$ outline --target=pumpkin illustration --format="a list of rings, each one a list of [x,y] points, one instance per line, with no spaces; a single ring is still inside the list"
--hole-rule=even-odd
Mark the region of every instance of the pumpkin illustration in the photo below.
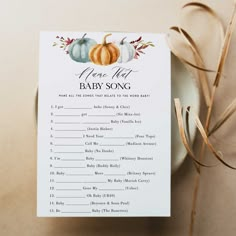
[[[126,37],[121,40],[121,41],[118,45],[118,47],[120,51],[120,55],[118,59],[118,62],[121,63],[125,63],[132,60],[134,58],[135,54],[135,49],[133,45],[128,42],[124,41],[126,38]]]
[[[94,40],[89,38],[85,38],[86,34],[84,34],[82,38],[77,39],[73,42],[70,45],[68,51],[71,58],[73,60],[77,62],[80,62],[85,63],[90,61],[89,56],[89,50],[90,50],[92,46],[96,45],[98,43]]]
[[[115,44],[106,42],[106,38],[112,34],[108,34],[104,36],[102,44],[98,44],[92,47],[89,53],[89,57],[91,61],[95,64],[100,65],[109,65],[115,63],[119,57],[120,54],[119,49]]]

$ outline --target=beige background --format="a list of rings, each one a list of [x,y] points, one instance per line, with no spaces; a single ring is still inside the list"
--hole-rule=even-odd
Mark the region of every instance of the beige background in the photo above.
[[[192,163],[188,158],[172,179],[172,218],[59,218],[36,218],[36,127],[34,113],[34,101],[38,75],[38,52],[39,30],[101,31],[105,30],[122,31],[167,32],[169,27],[179,22],[180,8],[187,1],[179,0],[129,0],[98,0],[83,1],[77,0],[62,1],[56,0],[0,0],[0,99],[0,235],[9,236],[17,235],[30,236],[43,236],[108,235],[147,235],[182,236],[187,235],[193,184],[195,173]],[[236,172],[219,165],[215,168],[203,170],[197,212],[196,235],[205,236],[212,235],[219,236],[223,235],[234,236],[236,231]],[[204,52],[208,67],[214,68],[217,57],[217,50],[213,47],[217,41],[217,34],[213,25],[202,17],[196,18],[187,13],[184,17],[190,17],[188,21],[184,20],[199,42]],[[236,37],[234,33],[233,40],[225,70],[225,77],[217,93],[215,109],[213,115],[215,120],[230,101],[234,98],[236,82],[235,74],[236,48]],[[236,165],[235,154],[236,123],[234,115],[222,130],[217,133],[218,137],[213,139],[213,143],[218,145],[217,148],[225,152],[225,159]],[[225,25],[229,18],[233,7],[233,0],[217,1],[203,1],[213,7],[219,14]],[[198,34],[196,30],[202,27]],[[207,40],[203,34],[207,35]]]

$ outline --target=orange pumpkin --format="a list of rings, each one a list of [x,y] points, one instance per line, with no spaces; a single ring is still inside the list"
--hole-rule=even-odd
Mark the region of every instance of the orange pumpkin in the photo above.
[[[90,50],[89,55],[90,60],[95,64],[100,65],[109,65],[114,63],[118,60],[120,53],[119,49],[115,44],[106,42],[106,38],[112,34],[108,34],[104,36],[102,44],[97,44],[93,46]]]

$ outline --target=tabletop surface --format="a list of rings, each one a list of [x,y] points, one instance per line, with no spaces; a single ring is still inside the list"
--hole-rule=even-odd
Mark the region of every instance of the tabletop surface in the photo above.
[[[188,1],[157,0],[117,1],[99,0],[84,1],[76,0],[67,1],[45,0],[12,0],[6,1],[2,0],[0,10],[0,31],[1,35],[0,54],[0,106],[1,110],[0,125],[0,235],[9,236],[18,235],[33,236],[67,236],[84,235],[88,236],[99,235],[105,236],[116,235],[128,236],[135,235],[147,235],[182,236],[187,235],[190,216],[192,194],[196,172],[191,160],[187,159],[181,167],[172,177],[172,218],[36,218],[36,190],[37,134],[35,116],[35,99],[38,77],[38,70],[39,34],[40,30],[63,31],[102,31],[163,32],[168,32],[169,27],[180,23],[181,6]],[[195,235],[235,236],[236,226],[235,222],[236,212],[236,190],[235,186],[236,172],[219,164],[216,167],[202,170],[196,218],[196,226]],[[188,24],[205,52],[205,59],[208,67],[215,68],[219,49],[213,48],[217,33],[213,26],[203,16],[198,19],[193,17],[188,21],[185,17],[192,17],[187,12],[182,24]],[[228,104],[234,99],[236,82],[234,73],[236,54],[236,35],[234,33],[224,72],[225,76],[217,92],[213,115],[214,121]],[[235,156],[236,152],[235,144],[236,132],[235,116],[233,116],[212,139],[213,144],[224,153],[224,158],[231,163],[236,164]],[[209,4],[219,15],[225,26],[229,20],[233,7],[233,0],[221,1],[208,0],[203,2]],[[197,24],[201,30],[196,32],[190,24]],[[206,152],[207,160],[215,162],[211,155]],[[198,139],[195,146],[196,151],[198,150],[200,139]],[[204,40],[207,34],[211,36],[210,40]],[[206,111],[202,108],[202,117]]]

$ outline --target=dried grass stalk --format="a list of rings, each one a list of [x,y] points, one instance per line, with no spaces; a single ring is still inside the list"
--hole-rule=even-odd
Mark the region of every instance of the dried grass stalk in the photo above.
[[[189,156],[193,159],[198,171],[195,179],[192,203],[191,217],[189,231],[189,235],[192,236],[194,231],[194,225],[196,212],[197,198],[199,186],[201,169],[199,167],[210,167],[202,163],[204,157],[205,147],[209,149],[215,158],[216,158],[224,165],[232,169],[236,169],[236,167],[229,164],[222,158],[222,154],[213,147],[209,140],[209,136],[218,130],[236,111],[236,99],[227,107],[211,130],[209,131],[210,122],[216,93],[219,84],[222,77],[223,70],[228,53],[233,31],[236,23],[236,1],[234,1],[234,9],[225,34],[223,28],[221,20],[213,10],[208,6],[202,3],[194,2],[188,3],[183,6],[183,8],[192,7],[198,7],[213,17],[216,21],[218,25],[222,43],[216,71],[205,69],[204,62],[194,41],[187,32],[180,27],[171,27],[171,30],[173,30],[180,34],[183,40],[188,46],[194,56],[196,63],[190,62],[181,56],[181,54],[175,49],[169,40],[169,44],[172,51],[182,62],[193,67],[198,70],[198,76],[207,108],[207,113],[204,126],[202,124],[198,116],[190,110],[190,106],[187,109],[186,121],[187,125],[190,115],[194,119],[196,126],[203,139],[200,153],[197,159],[193,151],[191,146],[186,136],[186,132],[188,133],[188,124],[185,132],[184,123],[183,125],[182,107],[179,99],[175,99],[175,104],[176,114],[180,135],[183,143],[188,152]],[[208,72],[215,72],[216,74],[213,86],[210,90],[209,87],[206,74]]]

